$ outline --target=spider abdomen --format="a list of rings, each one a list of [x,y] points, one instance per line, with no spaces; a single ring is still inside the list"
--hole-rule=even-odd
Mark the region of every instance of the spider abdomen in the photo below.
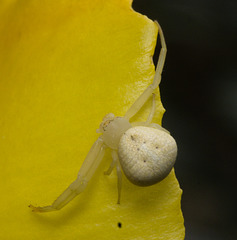
[[[120,140],[118,149],[118,153],[121,166],[126,176],[133,184],[141,186],[147,186],[152,185],[160,181],[166,177],[170,172],[175,162],[177,154],[177,146],[175,141],[171,135],[164,131],[149,127],[138,126],[129,129],[124,133]]]

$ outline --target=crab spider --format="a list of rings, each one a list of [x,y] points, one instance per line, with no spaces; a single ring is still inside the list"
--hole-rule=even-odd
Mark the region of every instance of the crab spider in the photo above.
[[[175,140],[170,136],[169,132],[157,124],[151,123],[155,110],[155,96],[154,91],[159,85],[167,51],[164,36],[161,28],[157,21],[156,23],[159,29],[159,33],[161,44],[161,48],[153,83],[149,85],[128,110],[124,117],[116,117],[111,113],[105,116],[97,132],[101,134],[91,148],[84,161],[79,172],[76,180],[49,206],[42,207],[28,206],[35,212],[48,212],[61,209],[63,207],[86,188],[87,184],[94,174],[103,159],[105,148],[110,147],[113,161],[105,174],[109,175],[116,165],[118,181],[118,203],[120,203],[120,199],[122,183],[122,175],[121,168],[126,176],[133,184],[141,186],[147,186],[152,185],[164,179],[170,172],[175,162],[177,153],[177,146]],[[129,121],[141,108],[153,94],[152,106],[146,122],[132,123]]]

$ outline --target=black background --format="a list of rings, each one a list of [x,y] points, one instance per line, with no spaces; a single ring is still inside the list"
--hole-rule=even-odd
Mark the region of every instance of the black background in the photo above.
[[[237,211],[236,183],[237,137],[237,0],[186,0],[180,1],[162,0],[134,0],[133,5],[134,10],[146,15],[153,20],[158,20],[162,27],[166,40],[168,51],[167,57],[160,87],[163,105],[167,110],[163,119],[163,126],[168,129],[176,139],[179,147],[179,153],[175,168],[177,177],[183,190],[182,205],[186,230],[186,240],[216,240],[223,239],[228,240],[237,239],[236,215]],[[157,62],[159,48],[153,60]]]

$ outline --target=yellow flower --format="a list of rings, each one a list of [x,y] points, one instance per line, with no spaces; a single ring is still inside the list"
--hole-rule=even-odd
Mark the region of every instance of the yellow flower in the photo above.
[[[181,190],[173,172],[162,182],[150,187],[142,188],[133,185],[123,176],[121,204],[116,204],[117,197],[116,176],[114,172],[108,177],[103,174],[110,164],[111,156],[107,153],[101,165],[85,191],[65,208],[57,212],[42,214],[33,214],[27,206],[31,204],[41,206],[50,204],[76,177],[78,171],[86,155],[97,136],[96,131],[104,115],[111,112],[121,117],[133,102],[152,81],[154,74],[154,66],[152,61],[158,30],[153,21],[131,9],[131,0],[81,0],[41,1],[37,0],[21,1],[2,0],[0,5],[0,177],[1,198],[0,239],[8,240],[19,239],[42,239],[46,240],[77,239],[163,239],[184,239],[183,219],[180,207]],[[160,123],[164,111],[161,102],[157,100],[157,113],[153,121]],[[144,120],[150,107],[151,101],[149,101],[134,120]]]

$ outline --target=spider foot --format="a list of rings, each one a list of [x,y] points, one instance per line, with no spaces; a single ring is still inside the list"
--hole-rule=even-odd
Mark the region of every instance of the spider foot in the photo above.
[[[36,207],[30,204],[28,207],[33,211],[31,212],[42,212],[42,208],[40,207]]]
[[[52,206],[38,207],[32,206],[34,205],[29,205],[29,208],[31,208],[32,212],[41,212],[39,213],[46,212],[54,211],[59,210],[57,209]]]

